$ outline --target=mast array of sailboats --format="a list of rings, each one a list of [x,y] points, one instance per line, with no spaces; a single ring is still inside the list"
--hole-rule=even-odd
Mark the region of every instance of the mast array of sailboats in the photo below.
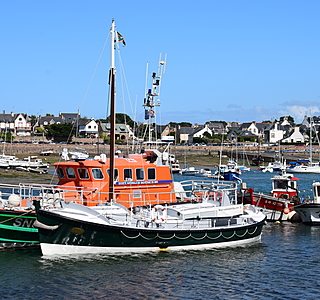
[[[286,170],[286,162],[281,154],[281,142],[279,139],[278,144],[278,153],[275,154],[275,161],[273,162],[269,162],[267,166],[259,166],[259,170],[260,170],[263,172],[272,172],[276,171],[285,172]]]
[[[312,146],[312,142],[313,122],[313,118],[311,115],[310,120],[310,125],[309,150],[309,159],[306,163],[302,162],[298,164],[291,166],[290,166],[286,169],[292,173],[320,173],[320,162],[315,162],[313,161],[312,150],[313,152]]]

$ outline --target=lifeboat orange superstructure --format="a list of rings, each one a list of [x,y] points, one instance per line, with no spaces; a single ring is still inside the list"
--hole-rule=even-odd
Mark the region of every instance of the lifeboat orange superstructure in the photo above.
[[[169,165],[162,158],[162,154],[158,150],[147,150],[142,154],[133,154],[126,157],[115,156],[114,189],[114,200],[119,203],[127,207],[149,205],[175,201],[174,186]],[[59,180],[58,185],[61,190],[68,190],[64,195],[64,199],[68,201],[72,201],[72,199],[82,199],[83,204],[90,206],[104,203],[109,200],[109,158],[103,159],[90,159],[70,161],[66,161],[55,163],[56,170]]]

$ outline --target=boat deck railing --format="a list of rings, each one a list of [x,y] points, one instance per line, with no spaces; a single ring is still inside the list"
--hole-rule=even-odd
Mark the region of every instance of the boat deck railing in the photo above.
[[[208,180],[188,180],[180,183],[182,190],[173,190],[170,192],[152,192],[152,189],[148,190],[144,190],[134,189],[126,191],[116,191],[113,195],[113,199],[110,199],[110,194],[107,192],[101,192],[95,187],[82,187],[53,185],[33,184],[20,184],[16,185],[10,184],[0,184],[0,207],[15,208],[33,208],[32,202],[35,200],[41,201],[42,207],[60,206],[60,201],[70,202],[74,202],[88,206],[104,205],[107,202],[114,201],[127,207],[156,205],[163,203],[172,203],[189,201],[192,202],[202,201],[204,198],[221,202],[223,195],[227,195],[231,203],[236,204],[236,183],[220,182],[219,183]]]

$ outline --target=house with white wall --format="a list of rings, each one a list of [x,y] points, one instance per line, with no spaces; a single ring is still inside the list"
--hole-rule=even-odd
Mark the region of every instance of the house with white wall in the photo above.
[[[14,125],[15,129],[15,135],[18,136],[30,136],[32,127],[31,125],[31,121],[28,116],[29,115],[25,114],[20,113],[15,115]]]
[[[86,137],[90,137],[94,138],[99,136],[98,127],[98,125],[94,119],[95,118],[90,118],[92,119],[81,119],[77,121],[78,126],[78,130],[79,136]]]
[[[254,135],[260,136],[260,137],[264,135],[264,130],[271,124],[269,123],[258,123],[254,121],[253,122],[247,123],[242,123],[239,128],[240,131],[249,131]]]
[[[203,125],[198,125],[195,127],[179,127],[177,130],[177,136],[178,134],[177,142],[183,143],[187,143],[192,144],[193,142],[193,138],[199,137],[197,138],[203,138],[205,132],[209,133],[211,136],[213,133],[213,131],[209,128],[207,124]]]
[[[196,128],[194,128],[193,135],[192,133],[193,137],[193,138],[198,137],[198,138],[202,138],[204,137],[204,133],[209,133],[211,136],[213,133],[213,131],[209,128],[207,124],[204,124],[206,125],[200,127],[200,126]]]
[[[299,127],[295,126],[293,130],[289,135],[288,137],[282,140],[281,141],[281,142],[288,143],[304,143],[305,141],[305,139],[302,133],[300,132]]]
[[[286,130],[277,122],[269,125],[264,131],[264,141],[272,144],[282,140],[286,133]]]
[[[32,127],[31,125],[31,121],[27,114],[21,113],[17,113],[11,112],[10,114],[6,114],[4,113],[0,114],[0,127],[1,133],[9,132],[14,135],[17,136],[30,136]]]

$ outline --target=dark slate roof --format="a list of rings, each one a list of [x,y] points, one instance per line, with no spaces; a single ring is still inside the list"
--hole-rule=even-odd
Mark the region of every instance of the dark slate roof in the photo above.
[[[228,127],[228,129],[229,131],[234,130],[238,132],[238,131],[242,131],[241,130],[239,126],[232,126]]]
[[[255,123],[256,128],[257,127],[260,132],[263,128],[264,129],[269,126],[270,123]],[[252,123],[253,123],[255,122],[248,122],[250,123],[246,122],[248,123],[242,123],[240,127],[239,128],[239,129],[244,130],[249,127]]]
[[[267,127],[264,128],[264,131],[269,131],[275,129],[275,127],[276,127],[274,123],[270,123]],[[287,131],[288,127],[290,127],[290,125],[287,125],[283,126],[279,124],[277,124],[277,129],[280,130]]]
[[[0,114],[0,122],[6,122],[10,123],[14,122],[15,118],[13,115],[13,118],[11,114]]]
[[[239,136],[248,137],[257,137],[257,135],[253,134],[251,131],[246,130],[242,131],[239,135]]]
[[[194,129],[195,128],[189,127],[180,127],[179,132],[180,130],[180,134],[189,134],[193,133]]]
[[[18,116],[21,115],[27,120],[25,121],[30,121],[30,120],[27,114],[25,113],[14,113],[12,117],[12,114],[7,114],[3,113],[1,114],[0,115],[0,122],[11,123],[13,123]]]
[[[211,129],[211,128],[215,128],[224,129],[225,128],[223,123],[217,123],[219,122],[213,123],[209,122],[208,124],[207,122],[207,126]]]
[[[40,125],[44,125],[45,122],[49,123],[47,125],[51,123],[56,124],[58,123],[63,124],[64,122],[64,121],[61,117],[47,116],[41,116],[39,119],[38,124]]]
[[[60,112],[59,116],[64,119],[64,122],[67,123],[72,123],[76,121],[78,117],[79,119],[80,117],[81,116],[77,114],[79,113],[62,113]]]
[[[92,120],[90,119],[80,119],[77,121],[77,125],[80,126],[84,126],[90,122]]]
[[[231,130],[228,134],[226,138],[229,139],[231,139],[238,136],[237,132],[236,132],[233,130]]]
[[[255,124],[259,131],[263,131],[261,130],[266,128],[271,124],[269,123],[257,123]]]
[[[239,128],[241,130],[248,128],[252,123],[253,122],[248,122],[250,123],[242,123]]]
[[[192,133],[192,135],[193,135],[198,132],[204,129],[204,127],[198,127],[194,128],[194,129]]]

